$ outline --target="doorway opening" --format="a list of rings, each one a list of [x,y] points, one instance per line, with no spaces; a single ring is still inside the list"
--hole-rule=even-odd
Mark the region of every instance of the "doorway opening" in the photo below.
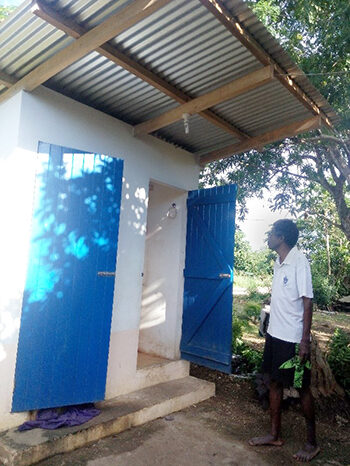
[[[149,191],[143,276],[141,309],[140,316],[138,354],[137,369],[139,369],[172,361],[180,358],[180,352],[179,348],[181,335],[183,295],[183,273],[185,257],[186,219],[186,204],[187,192],[152,180],[149,185]]]

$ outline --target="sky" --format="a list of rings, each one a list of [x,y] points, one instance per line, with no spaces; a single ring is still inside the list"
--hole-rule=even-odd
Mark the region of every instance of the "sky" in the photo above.
[[[254,198],[250,199],[247,203],[248,213],[244,222],[237,222],[251,246],[253,250],[259,250],[267,247],[265,241],[266,236],[265,233],[270,229],[270,225],[275,221],[282,218],[293,218],[287,210],[272,212],[268,206],[267,194],[266,197],[262,199]]]
[[[1,7],[2,6],[18,6],[25,0],[0,0]]]

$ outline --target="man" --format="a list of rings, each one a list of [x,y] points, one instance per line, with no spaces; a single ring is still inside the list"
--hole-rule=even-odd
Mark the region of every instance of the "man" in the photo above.
[[[278,256],[274,267],[270,311],[270,319],[266,339],[263,362],[263,372],[270,375],[270,401],[271,433],[265,436],[250,439],[249,444],[253,446],[268,445],[282,446],[283,442],[281,438],[281,407],[284,388],[293,386],[294,376],[294,369],[279,369],[283,363],[295,356],[296,344],[299,344],[299,357],[304,364],[310,357],[310,334],[312,318],[312,302],[313,294],[310,267],[306,257],[296,247],[299,234],[298,228],[293,221],[285,219],[274,223],[268,237],[268,247],[277,252]],[[314,406],[310,386],[310,370],[304,368],[302,387],[299,391],[303,413],[306,421],[307,435],[307,440],[302,449],[295,454],[294,458],[300,461],[309,461],[317,455],[320,450],[316,441]]]

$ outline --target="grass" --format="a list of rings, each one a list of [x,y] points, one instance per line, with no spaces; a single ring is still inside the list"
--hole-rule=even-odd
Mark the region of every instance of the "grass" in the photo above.
[[[234,277],[234,289],[237,288],[243,288],[249,291],[252,290],[256,290],[262,287],[266,287],[269,288],[271,284],[272,280],[272,277],[256,277],[258,276],[244,274],[244,275],[235,274]]]

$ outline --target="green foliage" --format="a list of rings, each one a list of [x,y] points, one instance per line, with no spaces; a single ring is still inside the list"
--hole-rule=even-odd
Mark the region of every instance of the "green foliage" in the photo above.
[[[237,356],[241,357],[240,368],[240,373],[257,373],[260,371],[262,362],[263,354],[259,351],[252,348],[245,343],[238,339],[233,350],[233,354]]]
[[[236,271],[245,272],[250,271],[252,264],[252,250],[249,242],[245,238],[245,236],[243,232],[237,228],[235,234],[235,261],[234,266]]]
[[[246,302],[243,308],[243,311],[247,318],[251,319],[255,322],[258,318],[259,320],[261,309],[261,305],[259,302],[253,301],[250,301]]]
[[[350,293],[350,244],[344,234],[335,225],[337,218],[334,205],[333,205],[329,194],[317,186],[313,186],[313,197],[309,192],[305,192],[300,203],[300,211],[306,212],[298,222],[298,226],[301,231],[301,236],[299,242],[303,250],[307,251],[311,263],[315,300],[316,304],[322,307],[328,306],[338,298]],[[309,211],[316,215],[308,215]]]
[[[262,360],[262,353],[252,348],[248,344],[244,343],[242,339],[244,331],[248,324],[248,321],[242,320],[238,317],[234,316],[233,320],[232,333],[232,351],[235,356],[240,358],[239,364],[239,373],[255,373],[259,372],[261,366]]]
[[[270,251],[266,249],[258,251],[253,251],[251,245],[246,239],[244,233],[237,227],[235,235],[235,260],[234,267],[236,272],[251,275],[255,277],[261,277],[273,274],[272,273],[272,256]]]
[[[260,19],[278,39],[288,51],[305,73],[310,73],[309,78],[313,83],[330,102],[333,107],[347,119],[349,118],[349,107],[344,103],[349,101],[350,95],[349,76],[344,71],[349,71],[349,62],[348,58],[350,30],[350,5],[348,0],[255,0],[248,3]]]
[[[5,6],[0,6],[0,22],[2,22],[11,12],[15,10],[15,7]]]
[[[238,354],[242,355],[243,356],[246,367],[246,371],[250,373],[256,373],[260,371],[262,362],[263,355],[261,352],[254,349],[250,347],[244,343],[241,344],[238,350]]]
[[[281,9],[275,0],[260,0],[258,1],[251,1],[249,6],[253,9],[255,13],[258,17],[265,25],[273,36],[278,37],[279,35],[279,29],[275,26],[279,23],[279,19],[281,14]]]
[[[243,323],[236,317],[233,318],[232,331],[232,349],[235,355],[239,345],[242,343],[241,339],[243,335]]]
[[[302,362],[299,356],[299,344],[297,344],[295,350],[295,356],[291,358],[279,366],[279,369],[290,369],[294,368],[294,374],[293,387],[297,388],[301,388],[302,386],[304,372],[304,368],[311,369],[311,365],[310,361]]]
[[[322,275],[316,272],[313,272],[312,276],[314,296],[314,303],[320,308],[327,308],[336,300],[337,296],[337,291],[335,286],[331,282],[331,277],[326,275]]]
[[[261,307],[267,302],[268,298],[270,298],[271,293],[270,289],[272,281],[272,275],[266,278],[268,278],[268,284],[269,290],[265,292],[261,292],[260,290],[256,289],[249,289],[250,291],[248,296],[249,300],[254,301],[259,303],[260,307]]]
[[[329,343],[328,356],[328,362],[337,381],[344,389],[348,396],[350,396],[350,336],[342,330],[338,328],[335,331]]]

